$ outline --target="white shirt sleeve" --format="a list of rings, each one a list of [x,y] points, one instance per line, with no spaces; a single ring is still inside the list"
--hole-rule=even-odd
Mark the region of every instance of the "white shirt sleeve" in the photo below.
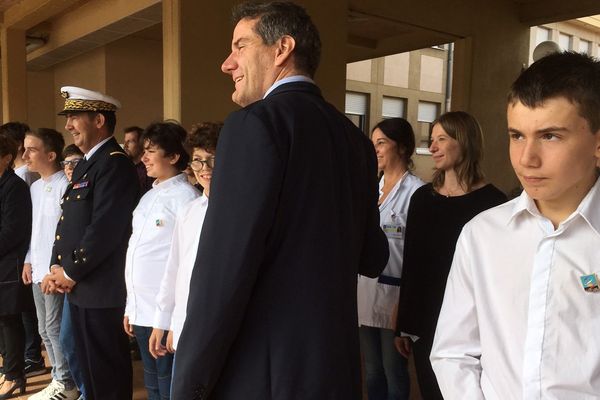
[[[168,258],[165,271],[162,278],[159,291],[156,300],[156,308],[154,318],[153,327],[165,330],[170,330],[172,314],[175,307],[177,274],[179,267],[179,244],[181,239],[180,228],[185,219],[178,218],[175,225]]]
[[[468,249],[469,238],[464,229],[457,243],[456,251],[447,283],[443,303],[438,321],[430,360],[444,399],[451,400],[485,400],[480,384],[482,369],[480,361],[481,349],[479,329],[470,261],[472,259]]]

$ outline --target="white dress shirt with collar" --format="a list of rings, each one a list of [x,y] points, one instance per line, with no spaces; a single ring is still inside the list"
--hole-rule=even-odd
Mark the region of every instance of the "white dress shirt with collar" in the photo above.
[[[133,213],[132,226],[132,234],[130,238],[126,258],[125,278],[127,289],[127,301],[125,315],[129,317],[129,322],[134,325],[152,327],[156,305],[156,298],[166,266],[177,214],[184,206],[201,195],[187,180],[187,176],[182,173],[162,182],[153,184],[153,188],[143,196]]]
[[[357,292],[359,325],[390,329],[396,329],[392,324],[392,315],[399,298],[400,288],[400,279],[402,275],[404,240],[408,207],[413,193],[425,183],[421,179],[410,173],[406,172],[393,188],[379,207],[380,217],[380,225],[388,239],[390,256],[387,265],[379,278],[370,278],[360,275],[358,277]],[[379,186],[381,197],[385,179],[385,175],[381,180]]]
[[[541,215],[534,202],[525,192],[518,198],[480,214],[464,227],[458,242],[437,327],[431,358],[433,368],[445,399],[530,400],[582,400],[600,399],[600,292],[584,291],[581,277],[600,276],[600,178],[574,212],[554,230],[552,222]]]
[[[279,80],[274,83],[273,84],[265,93],[263,97],[263,99],[267,97],[270,93],[278,87],[284,84],[289,83],[300,82],[304,82],[315,83],[312,79],[306,76],[302,75],[294,75]]]
[[[112,135],[104,139],[97,144],[84,155],[84,159],[88,161],[99,148],[113,137]]]
[[[34,182],[40,178],[39,174],[34,172],[29,171],[27,165],[23,165],[14,169],[15,174],[21,178],[23,180],[30,186],[31,186],[33,182]]]
[[[29,249],[24,262],[32,264],[32,280],[34,284],[39,284],[49,271],[52,249],[54,243],[57,224],[61,216],[61,199],[68,185],[68,181],[63,171],[61,170],[46,178],[37,180],[32,184],[30,189],[32,202],[32,234]]]
[[[186,316],[187,303],[190,289],[190,281],[196,258],[201,231],[208,206],[208,198],[204,195],[191,202],[182,209],[177,219],[167,265],[156,301],[157,305],[155,313],[153,327],[173,331],[173,345],[176,349]]]

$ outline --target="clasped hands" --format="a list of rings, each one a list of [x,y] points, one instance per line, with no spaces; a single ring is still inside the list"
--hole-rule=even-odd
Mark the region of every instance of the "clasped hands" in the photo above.
[[[73,289],[76,284],[76,282],[66,277],[62,266],[55,264],[50,267],[50,272],[43,279],[41,284],[41,288],[42,292],[46,294],[61,293],[70,293]]]

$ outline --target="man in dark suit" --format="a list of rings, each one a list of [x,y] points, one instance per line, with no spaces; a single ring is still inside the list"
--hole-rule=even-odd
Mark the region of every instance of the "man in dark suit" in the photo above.
[[[116,122],[115,111],[119,106],[119,102],[113,98],[100,93],[74,87],[64,87],[60,90],[66,99],[64,110],[60,113],[66,116],[66,129],[72,134],[74,143],[85,153],[84,160],[78,163],[73,173],[72,180],[63,197],[63,212],[57,227],[52,257],[51,273],[44,279],[43,286],[46,291],[60,290],[68,292],[77,357],[83,372],[87,400],[117,400],[132,399],[132,375],[128,341],[122,327],[126,293],[124,278],[125,258],[131,223],[131,215],[136,203],[139,187],[134,166],[112,135]]]
[[[317,30],[303,8],[291,3],[252,4],[246,2],[234,10],[235,27],[231,54],[222,65],[222,70],[234,79],[233,101],[245,108],[231,114],[226,121],[219,140],[209,206],[201,237],[191,284],[186,320],[177,350],[173,383],[173,399],[319,400],[326,399],[352,400],[361,398],[356,292],[357,272],[375,278],[384,267],[388,258],[387,240],[378,224],[376,162],[372,144],[347,118],[324,100],[312,78],[319,62],[320,42]]]

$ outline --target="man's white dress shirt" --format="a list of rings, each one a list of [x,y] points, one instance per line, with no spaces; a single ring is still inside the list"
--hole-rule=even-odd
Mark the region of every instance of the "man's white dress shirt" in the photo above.
[[[465,226],[459,239],[437,327],[431,358],[433,368],[445,399],[532,400],[569,400],[600,399],[600,292],[586,292],[580,278],[594,273],[600,276],[600,180],[597,181],[575,211],[555,229],[550,221],[540,214],[534,202],[525,192],[518,198],[480,214]]]
[[[195,262],[202,227],[208,206],[208,198],[204,195],[186,205],[180,212],[177,219],[167,265],[156,301],[157,305],[155,314],[153,327],[173,331],[173,345],[176,349],[186,316],[187,303],[190,289],[190,281]]]
[[[69,183],[63,171],[61,170],[45,179],[39,179],[32,183],[30,189],[32,204],[32,233],[29,249],[24,262],[32,264],[32,280],[35,285],[41,283],[44,277],[49,271],[52,249],[54,243],[57,224],[61,216],[61,200]]]
[[[151,327],[153,321],[156,304],[156,297],[166,265],[177,215],[180,209],[200,195],[196,189],[188,183],[186,175],[182,173],[159,183],[154,182],[153,187],[141,199],[133,213],[132,226],[132,234],[130,238],[126,258],[125,278],[127,289],[127,302],[125,312],[131,324],[140,326]]]

